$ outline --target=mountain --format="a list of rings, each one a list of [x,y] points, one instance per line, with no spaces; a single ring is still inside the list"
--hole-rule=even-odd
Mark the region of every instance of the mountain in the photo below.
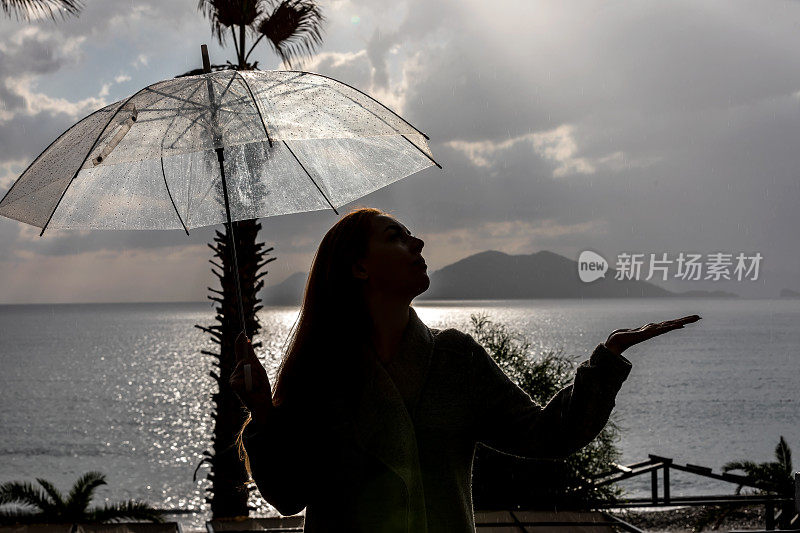
[[[545,298],[599,298],[672,296],[676,294],[651,283],[638,280],[614,280],[616,270],[609,268],[604,277],[589,283],[582,282],[578,276],[577,262],[549,251],[542,251],[527,255],[510,255],[498,251],[490,250],[467,257],[430,274],[431,283],[429,289],[416,299],[522,299]]]
[[[469,256],[429,274],[431,282],[429,289],[414,301],[428,300],[574,298],[676,297],[739,297],[731,292],[694,290],[682,292],[671,292],[651,282],[639,280],[615,280],[616,270],[610,267],[604,277],[588,283],[580,281],[576,261],[549,251],[541,251],[527,255],[510,255],[499,251],[489,250]],[[262,297],[265,305],[300,305],[308,273],[297,271],[280,284],[264,289]]]
[[[297,306],[301,305],[307,279],[309,273],[303,272],[297,272],[292,274],[282,282],[276,285],[265,288],[260,295],[264,305],[287,306]]]

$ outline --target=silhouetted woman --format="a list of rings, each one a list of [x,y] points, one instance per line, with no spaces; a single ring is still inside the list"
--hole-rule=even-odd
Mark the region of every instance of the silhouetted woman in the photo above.
[[[242,433],[247,465],[263,497],[283,515],[295,514],[306,508],[304,532],[399,533],[470,533],[475,531],[471,487],[472,463],[477,442],[519,457],[565,457],[591,442],[606,424],[617,394],[632,365],[621,353],[630,346],[700,319],[695,315],[635,329],[617,329],[578,367],[573,384],[559,391],[543,409],[509,378],[472,336],[452,328],[442,330],[426,327],[409,303],[430,286],[421,252],[424,243],[396,219],[377,209],[360,208],[344,216],[326,233],[314,257],[296,329],[280,368],[274,393],[249,341],[241,335],[237,346],[240,359],[229,382],[252,414]]]

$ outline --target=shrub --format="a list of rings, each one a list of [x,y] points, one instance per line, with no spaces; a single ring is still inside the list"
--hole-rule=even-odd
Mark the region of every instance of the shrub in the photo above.
[[[589,445],[563,459],[534,459],[520,458],[499,452],[484,446],[478,446],[474,463],[473,484],[474,507],[481,509],[578,509],[591,507],[595,502],[614,502],[621,494],[623,490],[612,484],[594,488],[590,477],[614,470],[612,464],[618,462],[621,454],[616,444],[620,431],[613,415],[602,431]],[[561,389],[573,382],[577,361],[558,352],[548,351],[534,357],[530,355],[530,342],[522,335],[490,320],[483,314],[472,314],[472,336],[482,345],[509,377],[523,389],[537,403],[543,406]]]

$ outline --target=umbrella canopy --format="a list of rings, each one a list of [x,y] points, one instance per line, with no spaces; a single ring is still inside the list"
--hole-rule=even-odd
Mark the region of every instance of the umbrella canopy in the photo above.
[[[227,222],[219,157],[224,148],[224,171],[232,221],[339,207],[435,163],[425,135],[379,102],[351,86],[322,75],[298,71],[246,71],[227,70],[160,81],[127,98],[97,110],[68,129],[35,159],[0,201],[0,214],[43,229],[52,228],[147,230],[187,229]]]

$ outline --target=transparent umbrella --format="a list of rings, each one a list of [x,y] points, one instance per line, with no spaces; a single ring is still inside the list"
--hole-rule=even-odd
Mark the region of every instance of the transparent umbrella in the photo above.
[[[205,74],[169,79],[147,86],[131,96],[91,113],[64,132],[31,163],[0,201],[0,215],[41,228],[40,236],[49,228],[148,230],[188,229],[221,223],[332,208],[338,215],[337,208],[431,165],[437,165],[427,143],[428,137],[378,101],[351,86],[322,75],[298,71],[210,71],[207,53],[203,44]],[[244,328],[239,279],[236,275],[240,317]],[[233,233],[229,227],[234,263],[237,272]]]

